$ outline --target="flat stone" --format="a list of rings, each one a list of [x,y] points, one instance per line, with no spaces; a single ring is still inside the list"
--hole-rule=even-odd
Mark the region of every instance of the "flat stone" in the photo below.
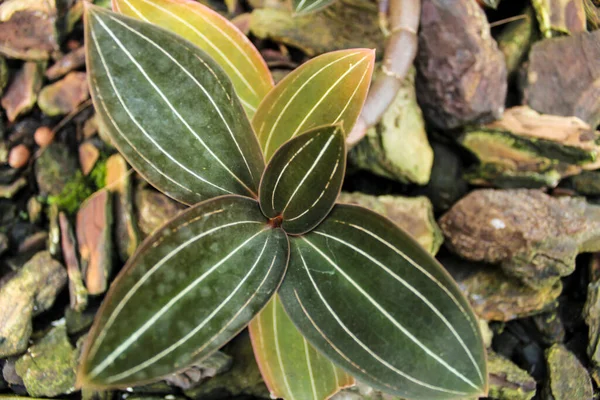
[[[51,258],[50,254],[44,251],[37,254],[20,269],[10,280],[0,287],[0,358],[18,354],[26,350],[32,330],[32,317],[50,308],[53,304],[57,295],[67,283],[67,274],[64,267],[58,262]]]
[[[497,354],[490,350],[488,352],[489,398],[500,400],[530,400],[536,395],[536,381],[526,372],[509,360]]]
[[[188,390],[197,386],[208,379],[228,371],[232,368],[233,361],[232,357],[222,352],[218,351],[207,358],[200,362],[193,365],[184,371],[170,376],[165,379],[170,385],[178,387],[183,390]]]
[[[66,265],[69,282],[69,291],[70,305],[71,309],[77,312],[81,312],[87,307],[88,299],[88,292],[84,285],[78,255],[77,257],[76,242],[72,227],[65,213],[60,211],[59,220],[61,239],[60,241],[64,260]]]
[[[557,344],[545,351],[548,370],[548,378],[544,388],[545,398],[550,398],[554,400],[593,400],[593,389],[590,377],[587,371],[574,354],[569,351],[562,345]]]
[[[77,161],[70,150],[64,144],[55,141],[44,149],[36,160],[34,166],[36,181],[42,195],[59,195],[63,190],[68,182],[74,178],[77,170]]]
[[[86,47],[82,46],[70,52],[65,55],[59,59],[51,66],[46,70],[45,75],[49,80],[55,80],[63,76],[72,71],[82,67],[85,65],[85,48]]]
[[[487,189],[473,191],[453,206],[438,222],[446,238],[446,245],[451,251],[468,260],[499,264],[508,275],[519,279],[526,284],[534,288],[550,286],[561,277],[571,274],[575,268],[575,258],[580,252],[600,251],[600,207],[589,204],[583,199],[566,197],[556,198],[537,190],[516,189],[512,190],[494,190]]]
[[[77,364],[77,353],[74,347],[69,342],[64,321],[60,321],[57,325],[37,343],[30,347],[27,353],[16,361],[16,372],[22,379],[29,395],[36,397],[52,397],[72,393],[75,389],[75,371]]]
[[[433,213],[433,208],[430,201],[425,197],[417,197],[413,198],[398,196],[374,196],[363,194],[358,192],[352,193],[346,193],[342,192],[338,200],[341,203],[355,204],[368,208],[385,216],[394,222],[408,233],[425,249],[432,254],[437,253],[443,241],[443,237],[441,232],[435,221]]]
[[[87,141],[80,144],[78,151],[79,155],[79,162],[84,176],[88,176],[96,164],[100,157],[100,151],[92,142]]]
[[[40,92],[38,98],[38,105],[43,112],[49,116],[55,116],[67,114],[75,110],[81,103],[89,98],[89,90],[85,72],[70,72],[62,79],[52,84],[45,86]]]

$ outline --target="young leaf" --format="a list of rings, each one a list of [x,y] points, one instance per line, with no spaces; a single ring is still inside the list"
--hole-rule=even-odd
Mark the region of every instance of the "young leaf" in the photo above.
[[[315,12],[321,10],[326,7],[333,3],[336,0],[292,0],[292,7],[294,12],[296,16],[301,16]]]
[[[225,194],[255,195],[264,164],[260,149],[248,120],[230,82],[223,71],[208,55],[185,40],[156,26],[129,18],[86,3],[85,28],[88,73],[92,96],[97,113],[115,145],[131,165],[153,185],[175,199],[188,204],[194,204],[201,200]]]
[[[318,225],[333,207],[342,185],[346,162],[346,152],[344,136],[341,125],[319,127],[289,141],[276,152],[264,172],[259,191],[259,198],[262,211],[268,218],[282,217],[282,227],[288,234],[303,234]]]
[[[327,399],[342,388],[354,385],[354,379],[318,352],[314,348],[301,334],[287,315],[278,296],[274,296],[264,309],[253,319],[249,326],[250,333],[255,356],[263,378],[273,398],[312,400],[320,400]]]
[[[274,85],[269,69],[258,51],[243,33],[227,20],[209,8],[195,1],[185,0],[112,0],[114,10],[128,16],[158,25],[187,39],[205,51],[220,65],[230,78],[241,101],[250,117],[254,114],[260,102]]]
[[[199,204],[185,211],[146,240],[130,260],[111,287],[89,335],[78,374],[79,385],[95,387],[124,387],[154,380],[178,371],[210,354],[235,336],[264,306],[272,296],[284,275],[288,258],[288,243],[285,233],[280,229],[273,229],[268,225],[255,200],[239,196],[223,196]]]
[[[278,147],[290,139],[314,127],[342,122],[345,134],[350,132],[362,108],[369,86],[373,69],[375,55],[373,50],[365,49],[353,49],[332,52],[313,58],[285,77],[262,101],[252,121],[257,133],[266,158],[269,160]]]
[[[449,276],[437,262],[409,236],[384,217],[361,207],[337,204],[330,214],[315,230],[304,236],[291,238],[291,256],[288,271],[279,292],[283,304],[290,317],[306,338],[319,350],[358,379],[384,391],[410,399],[447,399],[475,397],[487,391],[485,352],[475,318],[467,302]]]

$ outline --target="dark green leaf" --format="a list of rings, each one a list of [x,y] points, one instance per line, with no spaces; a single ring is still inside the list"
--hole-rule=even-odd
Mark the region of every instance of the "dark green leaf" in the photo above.
[[[193,204],[204,199],[227,194],[255,195],[264,164],[259,145],[244,111],[226,74],[206,53],[180,37],[148,23],[136,20],[93,6],[86,2],[85,27],[88,71],[92,96],[99,117],[114,143],[130,164],[153,185],[170,196],[184,203]]]
[[[475,397],[486,392],[487,384],[485,353],[476,318],[454,282],[438,263],[410,237],[386,218],[358,206],[338,205],[316,229],[305,236],[291,238],[291,255],[289,268],[279,293],[287,313],[306,338],[319,350],[358,379],[384,391],[410,399],[447,399]]]
[[[282,229],[270,229],[255,200],[238,196],[223,196],[197,205],[179,215],[146,240],[130,260],[111,287],[90,333],[79,371],[78,382],[84,386],[101,387],[125,387],[157,379],[182,369],[216,350],[237,334],[270,299],[282,279],[288,259],[288,241]]]
[[[310,230],[319,224],[332,208],[342,186],[346,161],[346,151],[343,131],[340,125],[318,127],[287,142],[274,154],[265,171],[260,186],[259,195],[261,208],[264,214],[271,219],[281,215],[283,219],[282,227],[289,234],[301,234]]]

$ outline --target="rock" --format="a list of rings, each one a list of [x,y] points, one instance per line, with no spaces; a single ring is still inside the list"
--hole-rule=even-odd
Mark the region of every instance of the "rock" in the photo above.
[[[207,358],[182,372],[170,376],[166,378],[166,382],[183,390],[188,390],[197,386],[207,379],[212,378],[231,369],[233,361],[231,357],[222,352],[218,351]]]
[[[82,46],[68,53],[59,59],[50,67],[46,70],[45,75],[49,80],[55,80],[63,76],[72,71],[80,68],[85,65],[85,48],[86,47]]]
[[[383,115],[381,120],[376,126],[369,129],[366,136],[351,150],[349,157],[350,163],[359,168],[368,170],[378,175],[403,182],[411,182],[423,185],[429,181],[433,160],[433,150],[429,144],[421,111],[417,103],[414,85],[415,72],[412,68],[410,73],[404,81],[393,103]]]
[[[504,400],[530,400],[536,395],[536,381],[525,371],[516,366],[515,364],[503,357],[493,352],[488,350],[489,397],[493,399]]]
[[[265,398],[269,398],[269,392],[262,378],[254,357],[254,355],[249,336],[247,331],[243,331],[221,350],[233,358],[233,364],[231,369],[208,380],[201,385],[189,390],[184,391],[186,396],[193,399],[214,400],[224,398],[232,398],[238,396],[253,396]]]
[[[100,152],[96,146],[92,143],[88,141],[82,143],[79,147],[78,151],[79,155],[79,162],[84,176],[87,176],[92,170],[100,157]]]
[[[55,204],[49,204],[48,211],[47,211],[49,223],[49,231],[47,244],[48,250],[52,256],[56,257],[60,257],[61,243],[61,236],[59,220],[59,207]]]
[[[588,327],[588,336],[587,353],[594,366],[600,366],[600,282],[596,279],[589,284],[588,287],[586,302],[583,311],[583,316]]]
[[[76,224],[76,233],[85,284],[90,295],[96,295],[104,293],[108,286],[108,281],[112,268],[112,240],[111,236],[112,216],[112,201],[110,192],[106,190],[100,190],[94,194],[83,203],[77,213]]]
[[[59,51],[59,46],[57,38],[56,21],[57,12],[55,1],[31,0],[7,0],[0,5],[0,48],[0,52],[10,58],[16,58],[26,60],[46,60],[54,53]]]
[[[566,333],[563,321],[557,310],[552,310],[533,316],[531,319],[540,335],[543,343],[549,346],[555,343],[559,343],[564,342]]]
[[[595,170],[593,171],[584,171],[577,175],[570,177],[567,181],[567,185],[578,193],[582,195],[589,196],[600,196],[600,170]]]
[[[71,151],[62,143],[53,142],[42,151],[36,160],[34,166],[36,181],[42,195],[59,195],[70,180],[74,179],[77,169],[77,161],[73,156]]]
[[[298,17],[294,16],[287,10],[267,8],[257,9],[252,12],[250,27],[251,32],[260,39],[268,39],[298,48],[311,57],[330,51],[356,47],[375,48],[378,53],[383,51],[384,38],[378,24],[377,6],[375,4],[358,0],[339,0],[320,12]]]
[[[432,254],[437,253],[443,241],[443,237],[440,230],[435,221],[432,205],[426,197],[419,197],[411,198],[399,196],[372,196],[356,192],[354,193],[341,193],[338,201],[341,203],[346,203],[359,205],[368,208],[385,216],[394,222],[408,233],[425,249]]]
[[[476,315],[487,321],[507,321],[532,315],[556,307],[557,300],[562,291],[562,284],[560,280],[552,284],[536,289],[527,286],[506,275],[501,271],[490,265],[469,262],[453,257],[444,257],[439,260],[451,274],[470,303]]]
[[[563,116],[577,116],[591,126],[597,126],[600,122],[600,65],[600,48],[597,44],[600,40],[600,31],[580,33],[569,37],[562,37],[543,40],[534,44],[529,55],[529,65],[523,94],[525,103],[540,113]],[[555,95],[560,92],[560,96]]]
[[[0,287],[0,358],[21,353],[26,350],[29,338],[32,332],[32,325],[31,320],[33,316],[48,309],[52,306],[57,295],[67,282],[67,274],[63,266],[52,258],[48,252],[40,252],[24,265],[10,280]]]
[[[27,353],[16,361],[16,372],[23,380],[28,393],[32,396],[51,397],[59,395],[72,393],[75,389],[75,371],[77,364],[77,351],[71,345],[67,336],[64,321],[60,321],[57,325],[37,343],[30,347]]]
[[[138,222],[140,230],[145,236],[148,236],[165,223],[174,217],[180,212],[186,208],[183,204],[178,203],[161,193],[151,189],[137,187],[134,199],[137,213],[136,218]]]
[[[500,117],[503,111],[507,87],[507,73],[504,58],[491,35],[489,26],[484,12],[474,0],[461,0],[450,2],[443,0],[423,0],[419,34],[418,53],[414,62],[417,68],[416,89],[418,101],[427,120],[437,127],[443,129],[452,129],[470,123],[486,122]]]
[[[524,14],[525,18],[510,22],[503,29],[497,39],[499,50],[503,53],[509,77],[514,77],[529,51],[533,42],[536,38],[537,29],[534,23],[534,14],[528,6]]]
[[[535,10],[540,30],[545,37],[551,37],[555,35],[568,34],[572,34],[586,31],[586,17],[584,8],[584,4],[582,0],[532,0],[532,4]]]
[[[586,370],[577,358],[562,345],[557,344],[546,350],[546,355],[548,370],[548,378],[544,388],[545,398],[556,400],[593,400],[593,390],[591,380]]]
[[[0,198],[10,199],[23,188],[27,186],[27,179],[22,176],[9,185],[0,185]]]
[[[133,208],[133,195],[130,169],[123,157],[116,153],[108,159],[106,165],[106,181],[107,189],[113,193],[114,221],[114,227],[116,240],[115,242],[121,261],[125,262],[132,256],[141,240],[141,234],[138,228]]]
[[[469,128],[459,139],[460,144],[474,154],[479,163],[468,172],[467,177],[471,184],[490,185],[506,188],[513,187],[555,187],[561,178],[581,172],[583,168],[590,169],[598,168],[597,159],[600,149],[597,143],[600,135],[587,124],[576,117],[564,117],[539,114],[525,105],[507,110],[501,120],[482,126]]]
[[[59,219],[61,238],[62,253],[66,265],[69,282],[69,288],[70,308],[77,312],[82,312],[87,306],[88,298],[88,294],[87,290],[84,286],[80,267],[73,230],[65,213],[60,211]]]
[[[24,145],[20,144],[12,148],[9,153],[8,158],[8,163],[11,168],[17,169],[22,168],[27,165],[31,154],[30,150]]]
[[[92,324],[97,310],[95,309],[88,309],[84,311],[76,311],[69,307],[66,307],[65,312],[65,317],[67,332],[70,335],[76,335],[86,331],[90,328]]]
[[[453,206],[438,222],[446,238],[447,247],[455,253],[468,260],[499,264],[508,275],[518,278],[526,284],[534,288],[550,286],[561,277],[571,274],[575,268],[575,257],[582,252],[597,251],[600,245],[598,238],[600,231],[600,207],[587,204],[582,198],[552,198],[539,190],[477,190],[470,193]]]
[[[75,110],[78,105],[89,98],[89,93],[86,75],[84,72],[71,72],[62,79],[54,83],[44,87],[40,92],[38,98],[38,105],[43,112],[49,116],[54,116],[67,114]]]
[[[16,120],[19,116],[30,111],[36,103],[38,94],[41,88],[44,63],[30,62],[26,62],[20,70],[16,74],[12,80],[7,90],[4,94],[0,102],[6,113],[8,120],[12,122]],[[0,24],[0,27],[4,27],[5,24]],[[0,35],[0,44],[1,42],[1,33]]]
[[[431,143],[434,154],[434,159],[429,183],[420,191],[427,196],[431,201],[436,211],[445,211],[449,208],[468,192],[468,184],[464,177],[464,157],[461,156],[455,147],[448,144],[437,141]]]

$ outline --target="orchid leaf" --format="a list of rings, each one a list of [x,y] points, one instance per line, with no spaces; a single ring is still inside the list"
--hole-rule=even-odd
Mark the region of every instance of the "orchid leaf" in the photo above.
[[[250,117],[254,114],[260,102],[273,86],[272,76],[266,64],[258,51],[246,36],[229,21],[207,7],[195,1],[187,0],[113,0],[113,9],[118,12],[131,17],[155,24],[185,38],[203,50],[209,55],[220,65],[230,78],[241,101]]]
[[[328,398],[343,388],[354,384],[353,378],[322,355],[303,337],[287,315],[277,295],[268,304],[253,320],[249,326],[250,333],[255,356],[265,382],[273,398],[312,400],[322,400]]]
[[[290,264],[279,294],[287,313],[302,333],[316,348],[358,379],[378,389],[409,399],[443,399],[470,398],[485,394],[487,387],[485,352],[475,316],[456,285],[442,267],[406,233],[384,217],[361,207],[338,204],[326,219],[313,231],[303,236],[290,238],[291,248]]]
[[[301,16],[322,10],[324,8],[332,4],[336,0],[291,0],[292,6],[293,11],[296,16]]]
[[[154,25],[111,12],[86,3],[85,24],[87,63],[92,97],[97,113],[113,142],[130,164],[153,185],[173,198],[187,204],[194,204],[204,199],[227,194],[239,194],[255,197],[264,163],[259,146],[251,126],[228,78],[221,68],[205,53],[187,41]]]
[[[264,172],[259,191],[259,197],[262,211],[269,218],[281,217],[282,221],[281,227],[289,234],[300,234],[310,231],[322,221],[333,207],[341,189],[344,176],[346,160],[346,150],[344,136],[341,125],[335,125],[316,128],[289,141],[276,152]]]
[[[78,384],[93,387],[125,387],[155,380],[178,371],[209,355],[235,336],[267,303],[282,280],[288,260],[288,241],[283,230],[268,225],[255,200],[239,196],[222,196],[199,204],[185,211],[146,240],[128,262],[111,287],[89,335],[78,374]]]
[[[352,49],[327,53],[312,59],[296,69],[282,80],[262,101],[252,121],[267,160],[271,158],[274,153],[282,144],[306,131],[319,126],[343,123],[343,129],[346,134],[350,132],[360,113],[368,91],[375,58],[374,51],[367,49]]]

